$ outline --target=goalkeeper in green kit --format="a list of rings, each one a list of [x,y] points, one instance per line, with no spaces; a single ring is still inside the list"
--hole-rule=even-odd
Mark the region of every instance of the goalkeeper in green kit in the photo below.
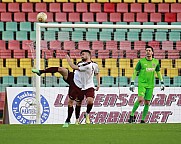
[[[159,62],[157,59],[153,58],[153,48],[150,46],[146,46],[145,51],[146,49],[146,57],[141,59],[140,59],[135,68],[131,81],[130,91],[134,92],[135,87],[134,85],[134,81],[137,75],[138,75],[138,98],[136,102],[135,102],[131,113],[128,122],[131,123],[135,122],[136,117],[135,116],[134,114],[142,101],[144,101],[144,107],[142,115],[141,123],[145,123],[145,119],[149,109],[149,105],[150,101],[152,98],[154,86],[155,78],[155,71],[158,77],[161,82],[161,90],[164,90],[164,84],[162,76],[160,71],[160,67]]]

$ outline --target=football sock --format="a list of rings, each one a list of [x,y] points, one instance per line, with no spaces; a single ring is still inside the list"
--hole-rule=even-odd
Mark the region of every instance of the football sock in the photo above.
[[[137,100],[134,104],[131,114],[131,116],[134,116],[134,114],[139,106],[139,102]]]
[[[148,113],[149,105],[145,105],[143,110],[142,119],[143,120],[145,120],[147,113]]]
[[[75,110],[76,119],[78,119],[80,115],[80,112],[81,106],[77,106],[77,104]]]
[[[89,114],[93,106],[93,104],[88,104],[87,107],[86,113]]]
[[[66,120],[66,122],[70,122],[71,117],[74,109],[73,110],[73,105],[72,107],[68,106],[68,116]]]
[[[49,68],[48,68],[44,70],[39,70],[40,75],[43,73],[54,73],[58,72],[58,67],[51,67]]]

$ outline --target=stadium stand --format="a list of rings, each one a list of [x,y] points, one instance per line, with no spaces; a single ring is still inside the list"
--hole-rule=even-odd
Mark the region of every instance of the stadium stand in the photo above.
[[[181,25],[181,1],[179,0],[124,0],[68,0],[2,0],[0,3],[0,64],[1,68],[0,73],[0,79],[2,80],[0,84],[0,111],[4,106],[4,92],[6,86],[32,86],[31,79],[32,76],[31,69],[33,65],[32,53],[30,48],[33,46],[36,39],[36,25],[37,19],[36,17],[38,12],[46,12],[48,16],[47,22],[52,23],[83,24],[81,23],[94,24],[139,25]],[[154,57],[160,59],[162,73],[164,71],[164,80],[166,86],[180,86],[180,75],[179,71],[181,68],[181,41],[180,30],[146,29],[140,30],[136,29],[103,29],[69,28],[53,29],[47,29],[43,29],[44,38],[42,42],[43,48],[41,52],[41,58],[46,54],[48,60],[48,66],[66,66],[65,53],[69,52],[69,53],[75,60],[79,55],[80,50],[85,49],[89,49],[92,51],[94,60],[100,65],[101,81],[101,86],[129,86],[129,81],[134,68],[139,59],[145,55],[144,46],[149,45],[154,48]],[[51,74],[47,76],[46,82],[47,86],[68,86],[63,80],[60,74],[56,73],[52,78]],[[41,59],[41,68],[45,68],[44,60]],[[117,67],[118,57],[122,59],[119,59],[120,69]],[[2,95],[3,102],[1,102],[1,93]],[[45,86],[44,82],[41,86]]]

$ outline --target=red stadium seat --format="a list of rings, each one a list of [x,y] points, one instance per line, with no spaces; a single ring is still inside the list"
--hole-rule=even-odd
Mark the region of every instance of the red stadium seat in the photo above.
[[[45,3],[35,3],[35,12],[46,12],[47,10],[47,4]]]
[[[135,22],[135,14],[133,13],[123,13],[123,21],[126,22]]]
[[[49,43],[50,47],[50,49],[55,50],[59,49],[60,51],[61,47],[61,42],[57,40],[53,40],[55,41],[50,41],[50,45]]]
[[[1,3],[0,6],[0,12],[6,12],[7,11],[6,8],[6,3]]]
[[[33,3],[22,3],[22,12],[33,12]]]
[[[117,3],[117,7],[116,11],[122,13],[128,12],[128,3]]]
[[[115,12],[115,4],[113,3],[104,3],[104,12],[109,12],[107,13]]]
[[[110,22],[120,22],[121,20],[121,13],[110,13]]]
[[[130,8],[131,6],[130,11],[131,12],[142,12],[142,4],[140,3],[131,3]]]
[[[82,16],[82,21],[85,22],[94,22],[94,14],[90,12],[86,13],[83,13]]]
[[[163,21],[168,22],[176,22],[176,13],[165,13],[165,20]]]
[[[111,52],[112,58],[123,58],[123,50],[112,50]]]
[[[64,41],[63,46],[64,50],[74,50],[75,48],[75,42],[71,41]]]
[[[0,21],[5,22],[12,21],[12,13],[6,12],[2,12],[4,13],[0,13]]]
[[[159,3],[158,6],[158,11],[159,13],[163,13],[170,12],[169,9],[169,3]]]
[[[78,49],[74,50],[71,50],[70,53],[70,57],[74,59],[75,57],[75,59],[79,57],[80,57],[80,50],[76,50]]]
[[[146,42],[144,41],[135,41],[134,44],[134,49],[137,50],[145,50]]]
[[[8,49],[12,50],[16,49],[20,49],[20,41],[16,40],[9,40],[8,45]]]
[[[176,50],[181,50],[181,41],[176,41]]]
[[[98,50],[98,58],[106,59],[110,57],[109,54],[109,50]]]
[[[46,57],[47,59],[52,58],[53,58],[53,50],[47,50],[43,49],[45,50],[41,50],[41,58],[42,58]]]
[[[18,49],[14,50],[13,49],[13,53],[14,57],[12,58],[18,58],[16,59],[25,58],[25,50],[19,50],[21,49],[17,50]]]
[[[177,13],[177,22],[181,22],[181,13]]]
[[[2,40],[0,40],[0,50],[6,49],[6,41]]]
[[[67,13],[55,13],[55,21],[58,22],[67,22]]]
[[[104,48],[104,46],[103,41],[93,41],[92,44],[92,49],[95,50],[103,50]]]
[[[4,59],[8,58],[11,58],[11,50],[4,50],[0,49],[0,58],[6,58]]]
[[[62,6],[63,8],[62,7],[63,11],[64,12],[74,12],[74,3],[61,3],[63,4]]]
[[[67,53],[67,50],[61,50],[57,49],[56,52],[56,58],[63,59],[64,59]]]
[[[150,22],[161,22],[161,13],[150,13]]]
[[[117,45],[117,41],[106,41],[106,50],[117,50],[118,49]]]
[[[155,51],[154,49],[154,58],[161,59],[165,59],[165,51],[164,50],[160,50],[156,49]]]
[[[8,3],[8,11],[11,12],[20,12],[20,3]]]
[[[179,53],[179,51],[177,50],[169,50],[167,51],[168,57],[168,59],[179,59],[180,58]]]
[[[150,13],[154,13],[155,11],[155,4],[153,3],[144,3],[144,12]]]
[[[17,12],[19,13],[14,13],[14,21],[17,22],[25,22],[26,21],[25,17],[25,13],[21,12]]]
[[[44,50],[48,49],[47,42],[48,41],[42,40],[41,39],[40,45],[41,49],[46,49]]]
[[[5,101],[5,99],[6,93],[4,92],[0,92],[0,101]]]
[[[85,49],[90,50],[90,45],[89,41],[79,41],[78,44],[78,49],[80,50],[84,50]],[[79,53],[79,55],[80,55],[80,54]]]
[[[16,49],[20,49],[20,42],[17,40],[9,40],[8,45],[8,49],[12,50]]]
[[[120,41],[120,50],[131,50],[131,42],[129,41]]]
[[[162,41],[162,50],[173,50],[173,41]]]
[[[108,13],[96,13],[96,22],[107,22],[108,21],[107,14]]]
[[[138,57],[137,54],[138,51],[136,50],[126,50],[126,58],[133,59]]]
[[[49,22],[53,22],[54,21],[53,18],[53,13],[51,12],[46,13],[47,15],[47,20],[45,21]]]
[[[160,42],[158,41],[149,41],[148,44],[149,46],[153,47],[154,51],[156,49],[160,49]]]
[[[99,3],[90,3],[90,12],[101,12],[101,4]]]
[[[181,11],[181,4],[179,3],[173,3],[169,4],[171,5],[171,12],[174,13],[180,13]]]
[[[74,13],[76,12],[72,13],[69,13],[69,16],[68,21],[71,22],[80,22],[80,13]]]
[[[61,12],[61,3],[49,3],[49,12],[54,12],[58,13]]]
[[[32,58],[30,59],[35,58],[35,50],[33,53],[32,50],[27,50],[28,52],[27,51],[28,55],[27,58]]]
[[[87,12],[88,10],[88,8],[87,3],[76,3],[76,12],[82,12],[80,13],[84,12]]]
[[[26,50],[30,50],[30,48],[34,46],[34,42],[30,40],[23,40],[22,43],[22,49]]]
[[[37,22],[37,12],[32,12],[34,13],[28,13],[28,21],[31,22]]]
[[[136,16],[136,21],[139,22],[148,22],[148,14],[146,13],[137,13]]]

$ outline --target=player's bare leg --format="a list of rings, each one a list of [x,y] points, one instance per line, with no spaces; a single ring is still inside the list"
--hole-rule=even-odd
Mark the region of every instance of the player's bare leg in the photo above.
[[[79,119],[80,114],[81,104],[83,102],[80,101],[78,102],[76,102],[75,112],[76,120],[75,124],[78,125],[80,124]]]
[[[140,123],[145,123],[145,119],[147,115],[149,109],[149,105],[150,101],[149,100],[145,100],[144,103],[144,107],[141,121]]]
[[[141,102],[145,100],[144,99],[142,96],[138,96],[138,99],[134,104],[132,111],[128,120],[129,123],[134,123],[136,118],[134,114],[135,112],[138,108]]]
[[[68,127],[70,123],[70,120],[72,116],[73,110],[74,112],[73,105],[74,100],[71,100],[69,97],[68,102],[68,115],[66,120],[63,126],[61,127]]]
[[[58,72],[62,75],[65,80],[67,79],[68,75],[68,70],[66,68],[60,67],[50,67],[44,70],[32,69],[32,72],[38,75],[39,76],[44,73],[54,73]]]
[[[93,98],[91,97],[87,97],[87,108],[86,112],[84,116],[85,118],[85,122],[86,124],[90,124],[90,121],[89,114],[92,109],[93,105]]]

